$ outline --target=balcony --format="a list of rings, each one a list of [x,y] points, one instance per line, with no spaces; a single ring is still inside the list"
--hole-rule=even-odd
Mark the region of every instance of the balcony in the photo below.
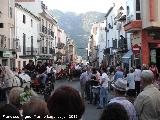
[[[43,26],[42,27],[42,32],[45,34],[47,34],[47,27]]]
[[[53,48],[49,48],[49,54],[55,55],[55,49]]]
[[[113,49],[117,49],[117,39],[116,39],[114,40],[113,41]]]
[[[47,47],[42,47],[42,54],[47,54]]]
[[[125,25],[124,26],[124,30],[129,33],[134,33],[132,32],[140,31],[142,28],[142,20],[134,20],[130,22]]]
[[[33,55],[31,56],[36,55],[35,48],[30,47],[26,47],[26,55]]]
[[[44,34],[44,26],[42,26],[42,31]]]

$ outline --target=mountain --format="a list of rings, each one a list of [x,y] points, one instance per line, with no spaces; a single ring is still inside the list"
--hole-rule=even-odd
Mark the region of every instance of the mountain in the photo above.
[[[94,12],[89,12],[81,14],[77,14],[73,12],[65,12],[65,13],[61,11],[57,10],[51,10],[51,14],[55,17],[56,17],[57,21],[58,21],[58,25],[68,33],[70,37],[74,40],[77,46],[77,51],[78,55],[83,56],[81,57],[86,58],[87,53],[85,49],[86,47],[87,49],[88,39],[90,34],[91,26],[92,28],[92,23],[101,21],[105,19],[105,15],[104,13]]]

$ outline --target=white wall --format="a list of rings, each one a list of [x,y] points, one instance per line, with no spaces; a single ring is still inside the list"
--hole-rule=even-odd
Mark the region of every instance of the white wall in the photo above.
[[[16,8],[15,11],[16,12],[15,16],[17,17],[15,17],[16,21],[15,19],[16,35],[14,36],[20,40],[19,43],[19,44],[21,47],[21,51],[19,55],[23,55],[23,33],[26,34],[26,47],[31,47],[31,36],[33,36],[33,48],[37,48],[39,47],[37,43],[38,33],[38,27],[39,21],[33,17],[33,16],[26,12],[18,8]],[[27,16],[26,17],[26,22],[24,25],[23,20],[23,15]],[[31,18],[33,22],[33,26],[31,28]]]
[[[61,42],[65,44],[66,46],[66,41],[67,35],[63,29],[62,31],[62,38]]]
[[[116,25],[115,27],[114,23],[114,19],[116,15],[114,13],[114,7],[113,9],[109,15],[108,14],[107,21],[107,28],[109,31],[107,33],[107,48],[113,47],[113,41],[115,38],[116,40],[118,36],[117,35]],[[110,25],[114,28],[110,29],[108,24],[109,24],[110,22]]]
[[[136,6],[136,0],[126,0],[126,8],[128,6],[129,9],[127,13],[127,23],[133,20],[136,20],[136,8],[135,10]]]
[[[97,32],[98,44],[97,42],[98,50],[98,56],[96,57],[99,57],[99,64],[102,62],[103,58],[103,53],[106,46],[106,31],[105,33],[106,20],[102,21],[104,22],[99,23],[99,28],[98,26]]]

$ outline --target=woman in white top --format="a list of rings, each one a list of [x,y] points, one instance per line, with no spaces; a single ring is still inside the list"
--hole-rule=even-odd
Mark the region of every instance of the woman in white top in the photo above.
[[[141,73],[141,66],[139,66],[141,65],[137,66],[134,73],[135,73],[135,88],[137,95],[140,93],[140,87]]]
[[[134,69],[132,67],[130,70],[130,73],[127,74],[127,79],[126,77],[129,87],[128,85],[129,89],[131,89],[135,90],[135,78]]]
[[[99,104],[99,105],[97,109],[103,109],[107,103],[108,101],[108,84],[109,78],[107,74],[106,73],[106,69],[104,68],[101,69],[102,74],[101,79],[101,81],[100,85],[101,83],[100,92],[99,99],[100,97]]]

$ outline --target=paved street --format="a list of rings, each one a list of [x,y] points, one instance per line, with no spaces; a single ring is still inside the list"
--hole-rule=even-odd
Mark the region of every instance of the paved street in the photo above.
[[[88,104],[87,100],[85,103],[85,108],[86,106],[85,111],[85,112],[83,116],[83,120],[98,120],[102,112],[102,110],[98,109],[96,109],[97,106],[90,104]],[[57,80],[55,85],[55,89],[59,87],[60,86],[64,85],[68,85],[73,87],[79,91],[80,91],[80,87],[79,82],[78,80],[74,80],[71,82],[70,82],[66,80],[58,80],[60,81]]]

